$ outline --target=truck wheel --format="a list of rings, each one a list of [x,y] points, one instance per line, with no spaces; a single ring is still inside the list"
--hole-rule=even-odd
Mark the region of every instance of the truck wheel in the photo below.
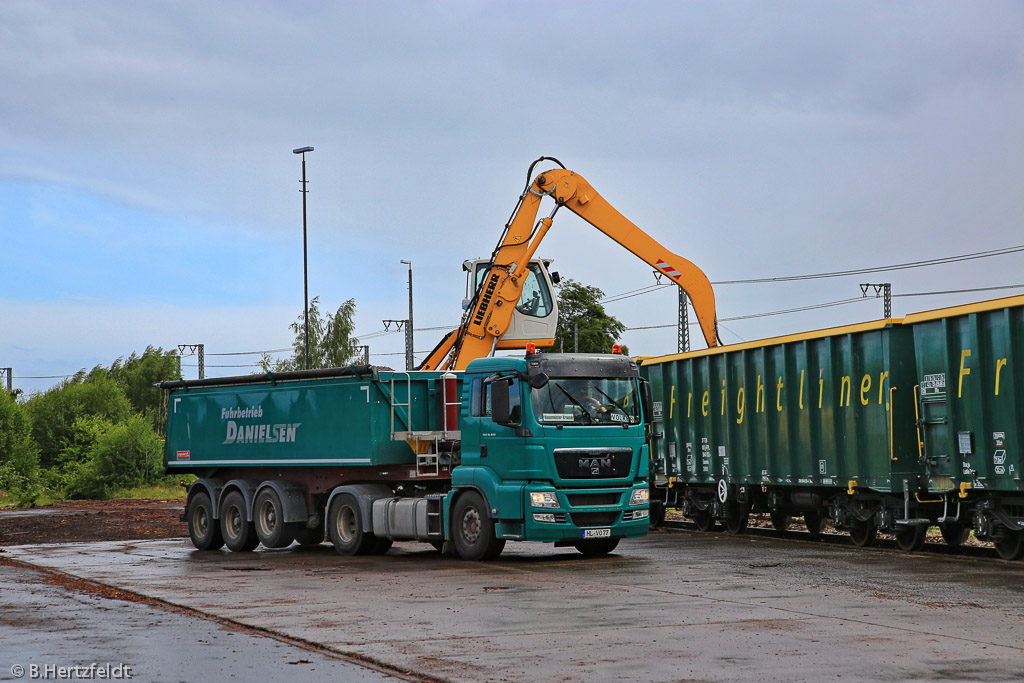
[[[259,542],[253,523],[247,520],[245,500],[239,491],[233,491],[225,497],[221,513],[220,524],[220,529],[224,542],[229,549],[236,552],[250,551],[256,548]]]
[[[273,489],[265,488],[257,495],[254,505],[254,522],[257,536],[264,546],[268,548],[283,548],[288,546],[294,541],[294,529],[285,523],[283,506],[277,493]]]
[[[340,494],[332,500],[327,517],[327,528],[329,537],[337,552],[346,556],[371,554],[376,550],[378,539],[374,535],[363,531],[362,511],[355,497],[350,494]]]
[[[476,491],[468,491],[459,497],[454,507],[453,516],[453,537],[457,553],[461,559],[470,561],[489,560],[497,558],[504,548],[505,540],[496,538],[494,525],[484,500]]]
[[[574,543],[575,548],[586,557],[602,556],[610,553],[616,548],[619,543],[620,539],[616,538],[609,538],[605,539],[599,539],[581,540]]]
[[[188,504],[186,514],[191,541],[198,550],[216,550],[223,546],[224,542],[219,525],[213,514],[212,502],[206,491],[198,493],[191,498]]]
[[[295,529],[295,539],[300,545],[305,547],[318,545],[322,544],[325,538],[325,530],[322,524],[319,527],[311,528],[301,525]]]

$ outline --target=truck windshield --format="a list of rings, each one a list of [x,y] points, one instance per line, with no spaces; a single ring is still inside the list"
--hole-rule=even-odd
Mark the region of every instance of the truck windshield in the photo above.
[[[531,390],[532,406],[538,421],[547,424],[574,425],[631,425],[641,423],[640,410],[635,380],[628,378],[551,378],[543,388]]]

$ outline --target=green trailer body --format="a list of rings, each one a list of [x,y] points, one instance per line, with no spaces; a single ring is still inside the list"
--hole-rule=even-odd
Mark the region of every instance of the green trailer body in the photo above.
[[[205,386],[186,383],[169,397],[165,460],[168,470],[195,472],[224,467],[355,466],[376,467],[394,465],[416,466],[415,453],[404,440],[392,438],[395,432],[444,432],[443,418],[445,397],[440,372],[399,373],[363,366],[322,373],[318,377],[293,379],[239,378],[238,382],[219,380]],[[448,401],[458,402],[461,396],[457,392]]]
[[[928,468],[934,490],[961,490],[1014,492],[1023,491],[1024,444],[1024,296],[910,315],[902,321],[913,333],[917,368],[916,395],[920,420],[920,455]]]

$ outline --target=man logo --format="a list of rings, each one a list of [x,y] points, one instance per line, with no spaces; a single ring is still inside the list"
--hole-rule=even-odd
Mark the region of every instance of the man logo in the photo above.
[[[591,475],[600,475],[602,468],[612,470],[612,458],[608,457],[594,458],[579,458],[578,465],[581,470],[589,470]]]

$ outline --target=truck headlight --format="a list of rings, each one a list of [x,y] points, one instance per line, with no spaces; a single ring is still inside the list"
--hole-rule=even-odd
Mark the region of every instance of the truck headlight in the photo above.
[[[531,492],[530,496],[531,502],[531,506],[537,508],[558,508],[560,505],[556,495],[554,492]]]
[[[633,489],[629,505],[645,505],[649,503],[649,488],[643,488],[641,489]]]

